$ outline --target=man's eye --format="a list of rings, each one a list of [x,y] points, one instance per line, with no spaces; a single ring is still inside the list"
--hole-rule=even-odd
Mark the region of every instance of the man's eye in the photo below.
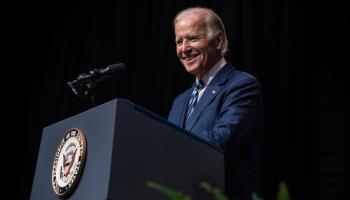
[[[188,39],[193,42],[200,40],[199,39],[199,37],[193,36],[194,37],[189,37]]]
[[[178,40],[177,42],[176,40],[176,45],[181,45],[182,44],[182,40]]]

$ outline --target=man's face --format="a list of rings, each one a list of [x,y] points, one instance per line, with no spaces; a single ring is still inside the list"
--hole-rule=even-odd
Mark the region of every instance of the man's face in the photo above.
[[[177,55],[184,66],[188,72],[194,75],[198,78],[201,78],[206,72],[210,70],[213,65],[220,59],[219,54],[217,48],[217,42],[213,39],[209,38],[208,30],[206,22],[204,16],[194,15],[190,15],[182,17],[176,22],[175,27],[175,35],[176,47]]]

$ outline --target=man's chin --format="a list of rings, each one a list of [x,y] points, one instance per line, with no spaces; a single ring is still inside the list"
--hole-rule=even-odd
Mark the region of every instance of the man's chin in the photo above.
[[[190,69],[186,68],[186,70],[188,73],[193,75],[197,77],[199,74],[199,72],[197,68],[195,69]]]
[[[186,71],[189,73],[194,75],[196,71],[195,69],[190,68],[186,68]]]
[[[188,65],[184,64],[185,67],[187,72],[189,73],[193,73],[193,72],[198,70],[198,66],[194,64],[190,65]]]

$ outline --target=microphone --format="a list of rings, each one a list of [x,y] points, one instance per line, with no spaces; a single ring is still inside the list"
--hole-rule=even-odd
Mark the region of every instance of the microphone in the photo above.
[[[68,82],[67,83],[67,84],[74,94],[78,96],[82,95],[85,92],[94,88],[100,83],[103,81],[109,80],[113,78],[119,77],[125,74],[126,74],[126,67],[124,63],[119,63],[117,64],[112,64],[107,66],[106,68],[92,69],[87,73],[80,74],[75,80]]]
[[[108,79],[116,77],[118,77],[125,74],[126,72],[126,68],[125,64],[121,63],[117,63],[119,64],[113,64],[109,65],[105,68],[97,69],[93,69],[88,72],[90,73],[84,73],[79,75],[77,79],[77,81],[86,81],[102,79]]]

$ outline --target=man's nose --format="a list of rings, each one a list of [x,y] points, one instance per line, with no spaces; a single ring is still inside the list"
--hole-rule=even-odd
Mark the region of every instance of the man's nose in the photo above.
[[[182,46],[182,50],[184,53],[187,52],[191,51],[191,47],[188,41],[184,41]]]

